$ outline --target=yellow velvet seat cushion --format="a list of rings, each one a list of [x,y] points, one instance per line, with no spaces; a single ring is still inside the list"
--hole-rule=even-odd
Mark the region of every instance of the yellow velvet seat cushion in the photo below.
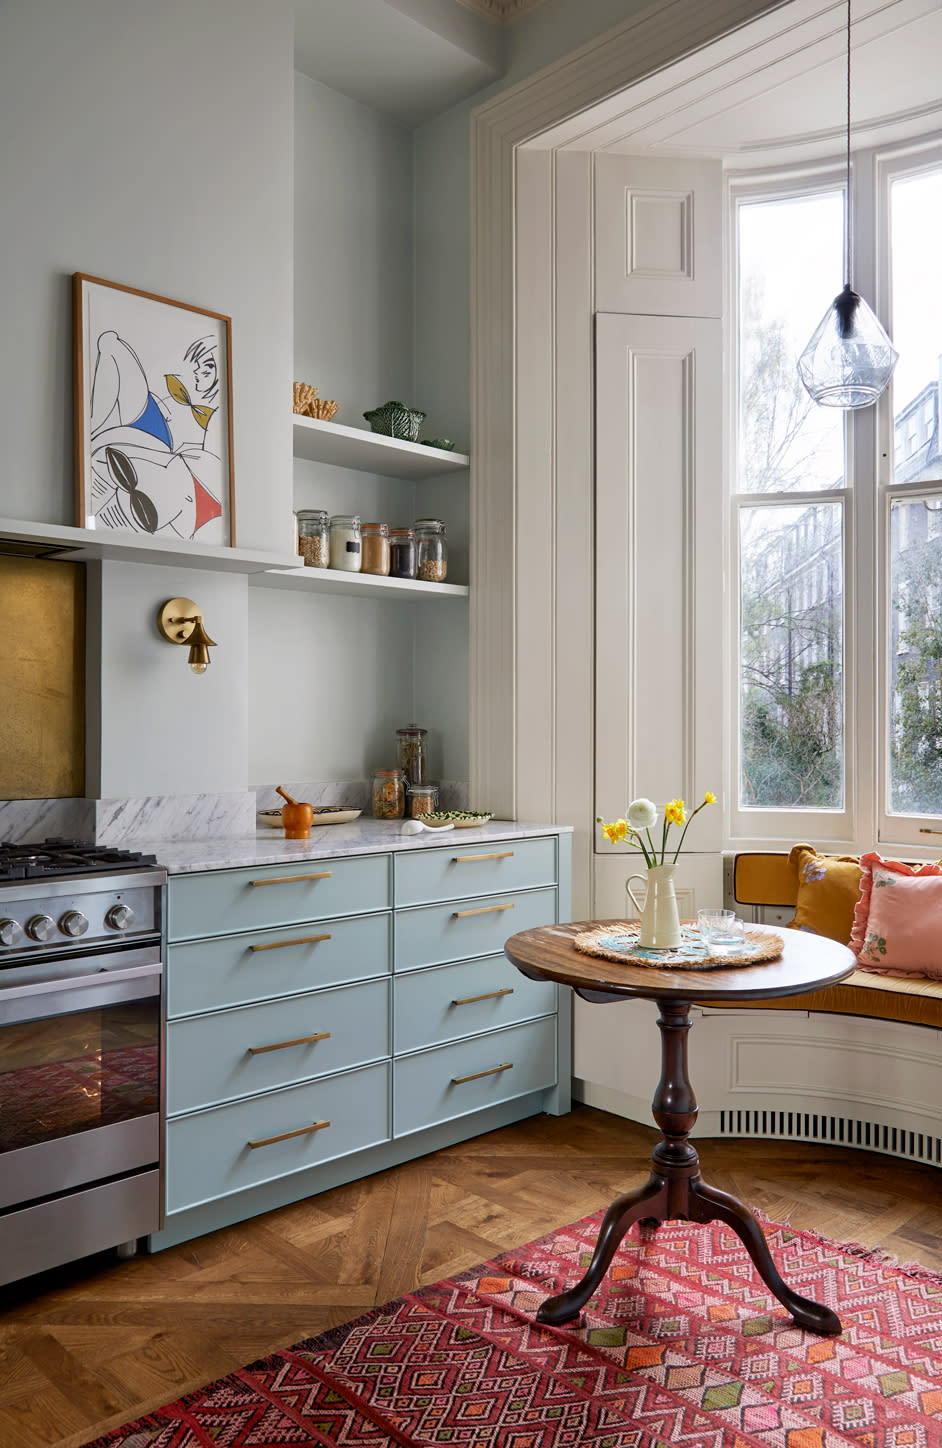
[[[789,866],[794,871],[797,882],[797,900],[795,916],[789,927],[825,936],[845,945],[849,942],[854,924],[855,907],[860,894],[861,868],[858,857],[823,855],[809,844],[800,844],[793,847],[789,855]]]

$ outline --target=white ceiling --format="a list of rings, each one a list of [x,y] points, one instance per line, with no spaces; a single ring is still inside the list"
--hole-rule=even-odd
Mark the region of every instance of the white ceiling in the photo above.
[[[780,165],[843,153],[846,107],[846,5],[843,0],[793,0],[760,20],[603,103],[592,112],[554,133],[553,142],[563,140],[579,150],[588,147],[643,154],[700,155],[725,158],[730,166]],[[940,131],[942,123],[942,0],[854,0],[852,14],[852,141],[854,148]]]

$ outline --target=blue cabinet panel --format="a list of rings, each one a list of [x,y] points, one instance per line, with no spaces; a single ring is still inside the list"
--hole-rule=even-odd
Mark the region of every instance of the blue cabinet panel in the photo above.
[[[461,830],[449,835],[449,846],[443,849],[425,849],[414,854],[394,856],[394,900],[397,907],[453,899],[462,899],[504,891],[513,891],[555,885],[557,878],[557,850],[555,837],[526,839],[463,846]]]
[[[556,892],[554,888],[521,893],[509,899],[505,896],[477,897],[444,905],[417,907],[396,912],[394,928],[394,967],[397,971],[500,953],[507,939],[519,931],[556,922]]]
[[[172,1018],[381,975],[391,971],[391,916],[384,914],[323,921],[311,925],[216,937],[208,940],[185,942],[169,946],[166,992],[168,1017]]]
[[[169,1022],[167,1034],[167,1110],[170,1115],[328,1074],[390,1055],[389,980],[381,980]]]
[[[487,1031],[535,1017],[555,1013],[557,1006],[557,987],[552,983],[526,980],[502,955],[397,975],[394,982],[394,1050],[398,1054]]]
[[[323,860],[301,860],[293,864],[174,876],[169,885],[168,929],[170,941],[237,932],[386,909],[391,903],[391,872],[389,855],[377,855]]]

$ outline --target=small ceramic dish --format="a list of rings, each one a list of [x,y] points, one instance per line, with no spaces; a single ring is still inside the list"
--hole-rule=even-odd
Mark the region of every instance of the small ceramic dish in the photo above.
[[[350,822],[361,816],[362,810],[337,805],[339,806],[313,806],[312,826]],[[275,828],[282,828],[282,813],[281,808],[258,811],[257,818],[260,823]]]
[[[432,439],[421,439],[421,445],[447,451],[453,451],[456,445],[454,441],[446,438],[441,437]]]
[[[485,824],[493,817],[490,812],[461,811],[435,811],[417,816],[423,823],[432,828],[440,828],[451,825],[456,829],[476,827]]]

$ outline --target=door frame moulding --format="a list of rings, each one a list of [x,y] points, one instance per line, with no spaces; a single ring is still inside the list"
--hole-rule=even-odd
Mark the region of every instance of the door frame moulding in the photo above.
[[[665,0],[473,111],[471,131],[471,334],[470,783],[472,796],[504,818],[547,818],[576,828],[575,907],[589,903],[578,880],[588,873],[591,848],[592,759],[575,779],[560,706],[573,691],[564,652],[527,641],[539,658],[522,660],[517,641],[519,623],[542,616],[554,641],[564,624],[570,638],[582,627],[582,653],[592,655],[592,590],[584,588],[574,597],[559,587],[566,561],[537,570],[521,545],[521,527],[537,521],[542,531],[561,505],[556,483],[565,457],[567,483],[578,482],[591,499],[593,473],[591,451],[592,370],[581,362],[575,404],[579,439],[573,444],[560,403],[563,383],[573,384],[572,342],[580,308],[586,339],[591,337],[592,279],[584,245],[558,247],[544,235],[566,219],[556,191],[580,186],[580,176],[559,170],[564,151],[578,146],[578,133],[591,134],[602,102],[612,103],[632,85],[779,9],[789,8],[788,0]],[[583,230],[591,235],[590,141],[578,161],[589,211]],[[550,309],[541,326],[529,326],[541,295]],[[534,404],[534,378],[548,391],[544,408]],[[554,557],[560,552],[550,528]]]

